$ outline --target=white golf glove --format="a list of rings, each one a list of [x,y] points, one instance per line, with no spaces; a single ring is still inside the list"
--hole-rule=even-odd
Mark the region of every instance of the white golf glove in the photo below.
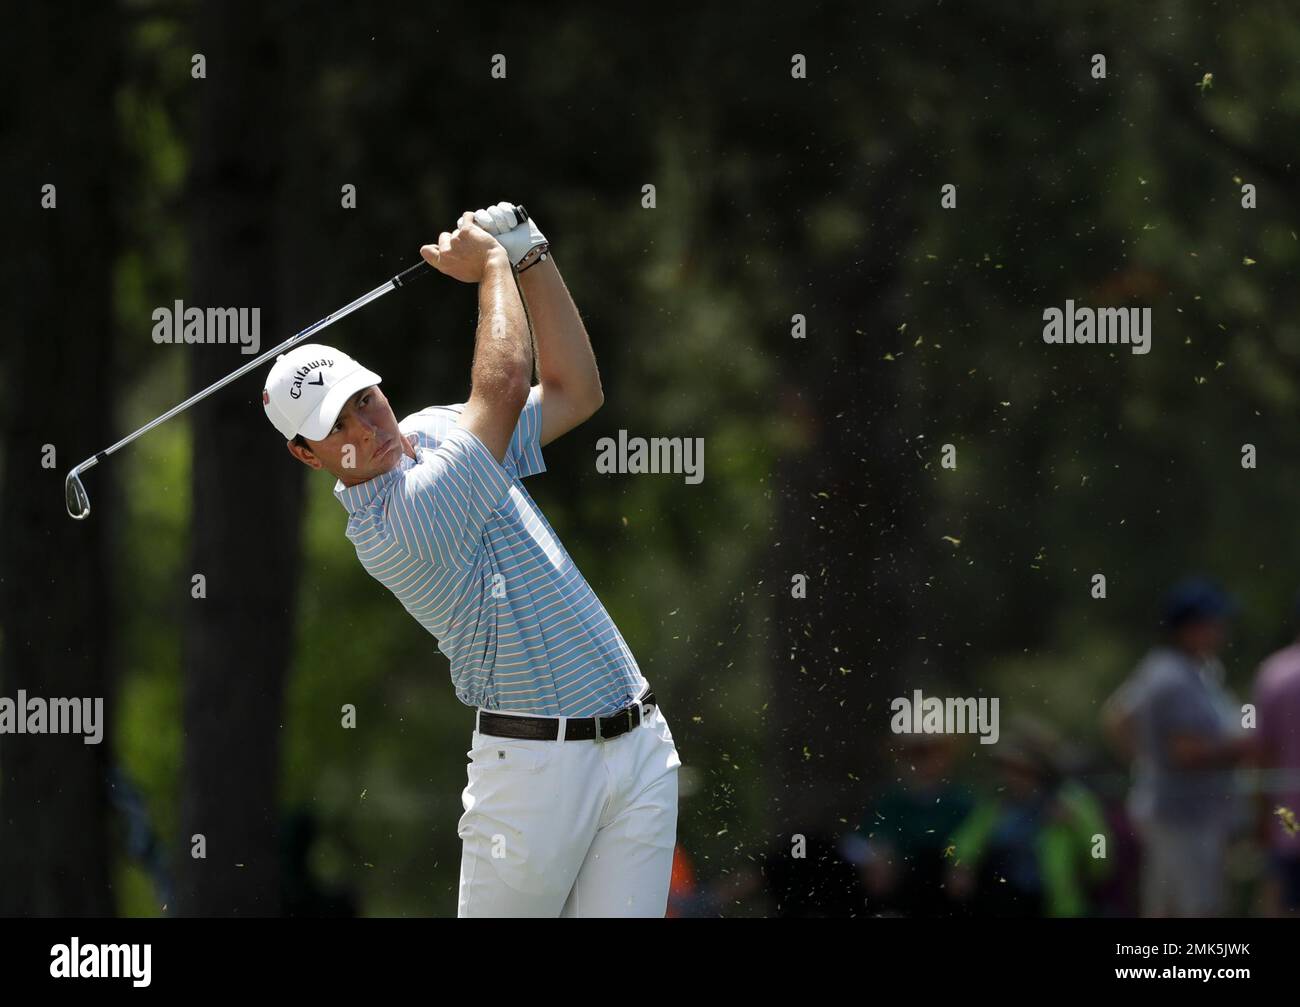
[[[495,236],[506,250],[512,266],[517,269],[526,268],[535,262],[544,260],[549,249],[549,242],[531,218],[521,224],[514,204],[505,201],[475,212],[475,222],[480,228]]]

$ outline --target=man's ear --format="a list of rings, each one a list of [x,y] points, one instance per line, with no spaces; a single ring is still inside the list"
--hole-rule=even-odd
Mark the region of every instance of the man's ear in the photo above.
[[[322,463],[318,457],[308,448],[296,444],[291,440],[286,440],[286,446],[291,455],[309,467],[315,469],[321,469]]]

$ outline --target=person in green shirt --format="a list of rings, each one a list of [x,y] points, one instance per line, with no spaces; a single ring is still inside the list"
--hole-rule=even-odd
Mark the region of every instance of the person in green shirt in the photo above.
[[[1061,770],[1058,741],[1047,726],[1028,720],[1004,734],[994,754],[1002,784],[997,792],[980,801],[953,836],[948,884],[955,898],[968,900],[975,915],[1072,917],[1089,914],[1091,889],[1104,878],[1110,867],[1104,856],[1094,856],[1096,837],[1106,835],[1103,808],[1090,791]]]
[[[952,735],[911,734],[899,736],[897,760],[900,775],[866,810],[857,829],[840,844],[844,857],[856,865],[867,892],[867,907],[870,914],[927,917],[952,915],[955,909],[945,887],[946,855],[956,828],[968,817],[974,802],[968,789],[952,777],[958,742]]]

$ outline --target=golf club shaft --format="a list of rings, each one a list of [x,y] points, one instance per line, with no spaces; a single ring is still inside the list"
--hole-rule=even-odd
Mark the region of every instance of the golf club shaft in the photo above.
[[[74,469],[75,473],[83,472],[174,416],[251,371],[269,358],[284,351],[389,292],[432,270],[426,262],[421,261],[345,306],[319,320],[283,342],[255,358],[225,377],[192,396],[106,449],[95,454]]]

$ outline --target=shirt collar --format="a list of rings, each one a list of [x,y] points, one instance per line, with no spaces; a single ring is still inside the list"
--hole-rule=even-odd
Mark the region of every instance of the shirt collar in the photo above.
[[[422,449],[414,434],[410,434],[411,440],[416,456],[414,460],[402,451],[398,463],[386,472],[367,481],[353,486],[345,486],[340,479],[335,481],[334,494],[347,511],[354,515],[368,508],[372,502],[387,490],[400,474],[413,465],[420,459]]]

